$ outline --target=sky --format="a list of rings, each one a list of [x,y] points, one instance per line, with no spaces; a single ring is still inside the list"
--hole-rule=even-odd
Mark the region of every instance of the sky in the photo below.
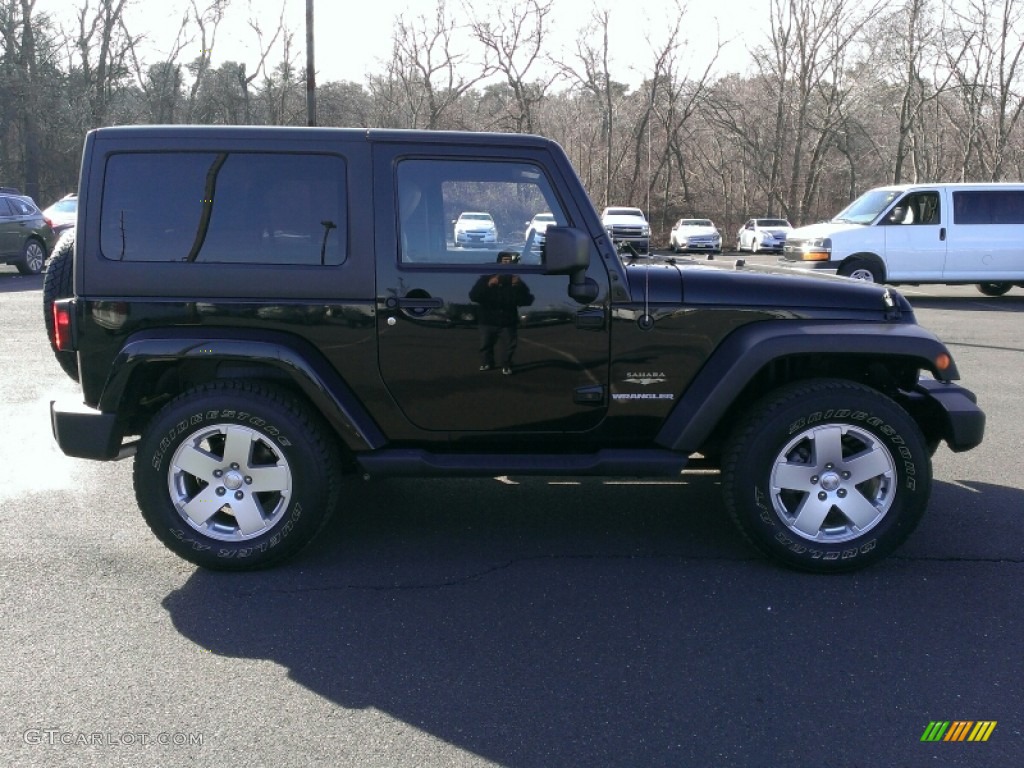
[[[436,0],[372,0],[356,3],[346,0],[315,0],[315,54],[318,83],[342,79],[364,84],[368,74],[381,72],[390,52],[391,32],[398,14],[411,19],[432,15]],[[648,37],[656,46],[664,42],[671,19],[676,15],[674,0],[554,0],[551,41],[570,53],[575,49],[577,32],[585,26],[595,5],[610,9],[610,44],[613,77],[636,87],[650,70],[654,58],[646,49]],[[684,34],[693,72],[705,66],[714,52],[717,40],[728,41],[717,67],[718,73],[743,71],[747,63],[746,47],[764,41],[765,25],[756,23],[755,14],[767,19],[768,0],[689,0],[684,3]],[[274,30],[283,5],[286,25],[293,31],[298,66],[305,67],[305,0],[231,0],[228,13],[218,30],[211,61],[215,67],[227,60],[251,62],[258,40],[247,22],[256,17],[268,32]],[[190,0],[129,0],[128,25],[132,33],[145,35],[145,60],[157,62],[169,49]],[[45,12],[66,29],[74,29],[77,10],[87,0],[36,0],[36,12]],[[445,0],[450,14],[461,13],[461,0]]]

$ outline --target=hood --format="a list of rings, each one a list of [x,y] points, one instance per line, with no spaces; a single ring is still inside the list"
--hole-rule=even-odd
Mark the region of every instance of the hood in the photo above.
[[[715,227],[701,226],[687,226],[683,227],[679,227],[677,231],[686,236],[717,235],[718,231]]]
[[[606,225],[619,223],[624,224],[647,224],[646,219],[638,215],[607,214],[601,219]]]
[[[817,272],[758,265],[744,265],[742,260],[735,262],[712,262],[656,256],[625,265],[633,301],[690,308],[713,307],[767,310],[789,315],[812,314],[816,317],[854,316],[865,320],[865,313],[875,320],[889,318],[895,310],[905,320],[914,316],[911,306],[901,294],[889,287]]]
[[[859,230],[863,229],[865,225],[845,222],[825,221],[790,230],[786,239],[810,239],[835,236],[838,233],[853,230]]]

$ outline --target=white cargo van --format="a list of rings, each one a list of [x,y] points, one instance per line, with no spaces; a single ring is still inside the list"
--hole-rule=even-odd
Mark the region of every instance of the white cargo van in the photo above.
[[[994,296],[1005,294],[1014,285],[1024,287],[1024,183],[944,183],[895,185],[873,189],[860,196],[832,220],[794,229],[787,237],[781,264],[824,270],[850,277],[882,283],[914,283],[977,284],[983,294]]]

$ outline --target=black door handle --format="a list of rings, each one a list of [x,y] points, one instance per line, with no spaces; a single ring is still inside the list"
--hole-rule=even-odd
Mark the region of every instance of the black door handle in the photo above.
[[[442,307],[443,303],[442,299],[433,297],[425,298],[406,298],[396,299],[396,306],[401,309],[418,310],[428,310]]]

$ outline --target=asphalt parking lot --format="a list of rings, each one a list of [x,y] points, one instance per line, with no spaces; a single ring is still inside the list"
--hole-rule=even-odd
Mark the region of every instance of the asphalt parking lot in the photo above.
[[[957,455],[942,446],[935,457],[933,498],[923,523],[896,555],[865,572],[831,577],[802,575],[768,564],[749,550],[724,517],[715,473],[687,473],[674,482],[524,479],[352,482],[342,511],[308,552],[270,572],[232,575],[200,571],[167,552],[148,531],[134,504],[130,462],[102,464],[65,458],[51,441],[46,404],[77,392],[50,355],[41,319],[41,281],[0,266],[0,415],[8,438],[0,442],[0,518],[7,538],[0,557],[0,766],[219,766],[1010,766],[1024,759],[1024,555],[1024,431],[1024,288],[990,299],[970,287],[902,287],[924,324],[949,344],[964,380],[988,414],[987,440],[975,451]],[[997,723],[985,742],[921,741],[935,721]]]

